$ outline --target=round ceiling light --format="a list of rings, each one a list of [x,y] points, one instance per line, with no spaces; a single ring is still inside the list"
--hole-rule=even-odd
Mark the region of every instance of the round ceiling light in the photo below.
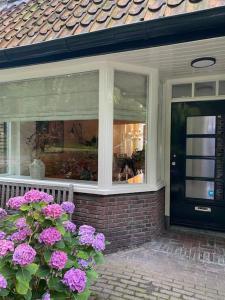
[[[216,64],[216,59],[212,57],[200,57],[202,58],[193,59],[195,60],[191,61],[191,66],[194,68],[206,68],[212,66]]]

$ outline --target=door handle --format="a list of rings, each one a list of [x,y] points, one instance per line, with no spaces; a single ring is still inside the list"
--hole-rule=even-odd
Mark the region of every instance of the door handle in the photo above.
[[[204,212],[211,213],[211,208],[207,207],[195,206],[195,210],[198,211]]]

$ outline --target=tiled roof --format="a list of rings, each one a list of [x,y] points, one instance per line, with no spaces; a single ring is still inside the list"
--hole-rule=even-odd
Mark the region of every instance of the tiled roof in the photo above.
[[[8,48],[32,44],[59,38],[90,32],[122,25],[145,21],[206,9],[222,6],[225,6],[225,0],[19,0],[0,10],[0,48]]]

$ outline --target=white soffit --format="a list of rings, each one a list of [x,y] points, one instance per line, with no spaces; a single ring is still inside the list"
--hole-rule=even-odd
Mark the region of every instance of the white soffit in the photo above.
[[[170,45],[126,52],[111,54],[104,56],[107,60],[144,66],[146,66],[159,69],[161,78],[166,79],[195,76],[225,73],[225,36],[220,38],[217,38]],[[198,69],[192,68],[190,64],[192,60],[201,57],[208,57],[208,56],[216,58],[216,65],[202,69]]]

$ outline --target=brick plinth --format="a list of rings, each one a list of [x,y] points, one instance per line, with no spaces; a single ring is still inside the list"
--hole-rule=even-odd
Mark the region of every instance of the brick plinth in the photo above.
[[[149,241],[154,237],[160,234],[164,228],[164,189],[160,190],[161,191],[119,195],[109,195],[105,196],[88,194],[75,194],[74,199],[76,206],[76,211],[73,217],[74,222],[78,225],[89,224],[95,227],[99,232],[103,232],[106,236],[107,240],[111,242],[111,244],[108,248],[108,253],[127,248],[131,248]]]

